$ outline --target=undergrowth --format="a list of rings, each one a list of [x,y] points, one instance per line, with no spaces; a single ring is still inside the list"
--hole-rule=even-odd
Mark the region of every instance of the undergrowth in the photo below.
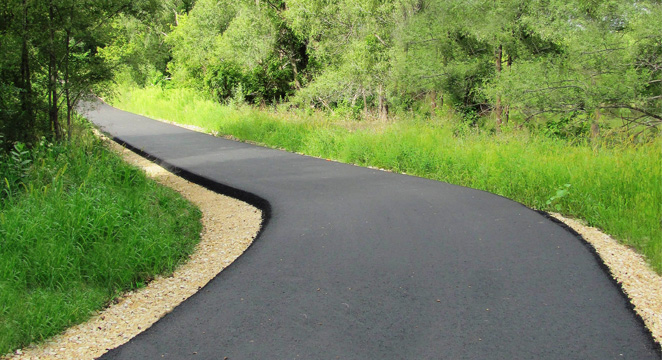
[[[451,119],[421,120],[413,117],[387,123],[351,121],[321,116],[317,113],[268,111],[248,107],[219,105],[192,90],[151,88],[142,89],[122,89],[113,104],[125,110],[180,123],[199,126],[211,131],[283,149],[360,165],[368,165],[488,191],[507,197],[536,209],[559,212],[565,215],[585,220],[589,225],[598,227],[646,256],[655,272],[662,273],[662,142],[659,138],[643,144],[621,143],[599,143],[574,139],[562,139],[545,134],[505,128],[501,134],[494,134],[472,128]]]
[[[148,179],[142,171],[125,163],[89,133],[85,132],[70,143],[54,144],[43,141],[30,149],[22,144],[14,144],[11,151],[0,154],[0,301],[0,355],[56,334],[69,326],[84,321],[122,292],[142,285],[159,274],[170,274],[178,264],[189,255],[200,237],[200,212],[175,192]]]

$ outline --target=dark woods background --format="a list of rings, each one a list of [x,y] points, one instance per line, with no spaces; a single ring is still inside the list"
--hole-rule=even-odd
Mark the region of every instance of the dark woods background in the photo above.
[[[5,0],[0,7],[0,130],[6,147],[17,141],[31,144],[42,136],[59,140],[71,135],[72,111],[78,98],[92,91],[103,94],[115,82],[139,85],[188,86],[207,92],[221,102],[234,101],[263,105],[287,102],[293,106],[332,111],[341,109],[357,120],[369,116],[384,119],[403,111],[426,115],[450,107],[472,126],[487,125],[497,132],[505,124],[536,124],[561,136],[599,136],[601,128],[623,128],[641,138],[655,136],[662,119],[662,16],[660,1],[608,0],[603,1],[557,0],[510,1],[452,0],[338,1],[308,0],[197,0]]]

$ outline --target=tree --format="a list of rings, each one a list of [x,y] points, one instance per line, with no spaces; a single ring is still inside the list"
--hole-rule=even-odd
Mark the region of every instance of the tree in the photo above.
[[[418,99],[424,94],[431,94],[435,102],[439,92],[446,96],[447,100],[465,112],[480,112],[485,101],[479,88],[493,70],[493,53],[489,43],[477,35],[473,24],[478,21],[476,12],[478,7],[476,2],[453,1],[417,1],[404,9],[405,14],[404,21],[397,26],[395,35],[396,43],[393,59],[395,71],[395,85],[404,97]]]
[[[104,42],[105,27],[112,18],[129,8],[132,3],[127,0],[112,0],[101,2],[86,0],[10,0],[2,9],[3,25],[1,35],[4,41],[0,45],[0,51],[3,55],[0,83],[2,91],[8,95],[2,103],[2,129],[10,141],[33,141],[39,135],[48,135],[60,140],[66,131],[70,137],[72,111],[78,98],[95,84],[109,78],[110,74],[103,62],[97,55],[97,48]],[[62,126],[61,118],[63,111],[67,127]]]
[[[374,99],[380,119],[386,118],[388,111],[388,86],[391,74],[390,53],[393,45],[392,30],[395,23],[395,10],[399,5],[399,1],[363,1],[349,0],[327,1],[301,1],[297,0],[288,2],[288,10],[286,16],[294,31],[301,37],[307,39],[309,53],[317,67],[315,79],[308,88],[303,90],[299,96],[299,101],[321,104],[327,108],[332,103],[341,103],[354,104],[359,97],[363,100],[364,110],[367,111],[369,99]]]
[[[419,97],[421,93],[432,93],[431,99],[436,100],[438,92],[446,96],[454,106],[467,113],[483,113],[490,111],[495,114],[497,131],[509,116],[509,101],[498,85],[504,71],[511,72],[513,63],[526,61],[559,52],[555,43],[542,38],[527,22],[531,11],[529,3],[511,0],[486,1],[482,0],[468,1],[419,1],[408,7],[406,19],[396,30],[397,43],[394,60],[398,85],[403,91]]]
[[[650,1],[558,2],[536,1],[531,4],[535,11],[528,20],[529,25],[551,42],[558,44],[561,50],[558,55],[533,59],[513,66],[513,71],[495,87],[508,96],[529,117],[549,113],[564,114],[592,124],[593,137],[597,135],[601,118],[605,113],[645,127],[654,127],[662,122],[661,102],[662,76],[662,26],[658,20],[662,14],[662,5],[658,2]]]
[[[269,101],[277,101],[288,96],[296,89],[300,88],[308,62],[305,43],[294,34],[285,21],[283,15],[287,8],[285,1],[218,1],[200,0],[188,16],[180,17],[179,24],[166,41],[172,46],[173,59],[169,66],[175,80],[179,82],[208,90],[221,100],[225,100],[237,92],[242,92],[241,96],[253,102]]]
[[[205,89],[223,102],[234,96],[255,103],[280,101],[290,98],[296,103],[333,109],[338,106],[348,106],[366,113],[374,107],[379,118],[386,118],[390,108],[410,109],[428,100],[433,108],[445,102],[474,122],[487,113],[494,118],[496,131],[511,118],[525,121],[550,114],[593,124],[594,135],[598,133],[600,120],[606,115],[644,126],[655,126],[660,123],[661,69],[660,22],[654,20],[661,14],[659,1],[618,0],[592,1],[533,0],[525,2],[512,0],[256,0],[201,0],[194,5],[191,0],[143,0],[133,4],[113,24],[115,40],[100,50],[104,58],[118,67],[131,67],[138,84],[146,84],[151,77],[165,78],[172,74],[173,83]],[[25,81],[15,80],[1,91],[25,97]],[[11,41],[20,44],[20,32],[14,31]],[[20,21],[13,20],[13,29],[19,29]],[[11,0],[15,5],[24,0]]]
[[[35,126],[36,120],[35,108],[39,105],[34,96],[33,84],[31,35],[33,25],[31,10],[26,0],[6,1],[0,11],[0,70],[0,132],[4,133],[7,141],[5,145],[10,145],[14,141],[28,141],[33,138],[32,130]]]

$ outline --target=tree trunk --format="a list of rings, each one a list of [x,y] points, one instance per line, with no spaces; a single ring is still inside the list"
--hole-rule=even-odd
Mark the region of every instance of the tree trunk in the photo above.
[[[189,0],[183,2],[184,6],[184,12],[187,16],[189,13],[192,9],[193,5],[193,1]]]
[[[55,36],[55,31],[54,27],[55,17],[54,10],[51,2],[49,6],[49,74],[48,89],[49,87],[49,119],[56,139],[61,139],[61,130],[58,118],[58,96],[57,89],[58,75]]]
[[[71,122],[72,108],[72,104],[70,94],[70,88],[69,75],[70,71],[69,67],[70,47],[70,43],[69,45],[71,34],[70,29],[67,29],[65,39],[65,72],[64,85],[66,101],[67,109],[67,138],[70,142],[72,133]]]
[[[436,90],[432,90],[429,95],[430,97],[431,105],[431,109],[432,111],[436,110],[437,106],[437,94]]]
[[[600,129],[599,126],[599,120],[601,115],[599,109],[596,109],[594,119],[591,125],[591,130],[590,128],[591,133],[590,135],[592,140],[596,140],[599,136]]]
[[[508,123],[509,119],[509,111],[510,105],[508,104],[506,104],[504,108],[504,116],[503,114],[504,123]],[[508,54],[506,62],[507,67],[508,71],[510,71],[513,60],[511,54]]]
[[[502,119],[503,111],[501,101],[501,96],[497,94],[495,108],[497,131],[499,131],[501,127],[502,123]],[[495,60],[496,70],[497,74],[500,74],[502,69],[502,45],[499,45],[496,52],[496,56]]]
[[[294,82],[296,90],[300,90],[301,89],[301,85],[298,79],[298,71],[294,57],[291,54],[289,57],[290,63],[292,67],[294,78]]]
[[[378,93],[378,115],[380,119],[384,121],[387,120],[388,112],[388,107],[387,107],[384,95],[383,84],[379,84]]]
[[[368,110],[366,93],[365,88],[362,88],[362,95],[364,107],[364,118],[368,119],[367,118],[368,114]]]
[[[22,116],[24,123],[23,127],[25,132],[23,136],[26,138],[29,137],[34,128],[34,115],[32,97],[33,99],[32,90],[31,75],[29,54],[28,47],[28,43],[29,25],[27,0],[23,0],[23,24],[22,45],[21,64],[20,68],[21,76],[19,86],[22,90],[20,95]]]

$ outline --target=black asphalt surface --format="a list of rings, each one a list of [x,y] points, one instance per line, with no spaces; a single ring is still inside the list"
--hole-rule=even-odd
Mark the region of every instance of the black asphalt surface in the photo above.
[[[426,179],[363,168],[217,138],[100,105],[85,115],[107,134],[207,187],[246,200],[266,211],[265,226],[249,250],[199,292],[139,336],[106,354],[103,359],[561,359],[660,359],[660,351],[621,291],[583,240],[556,223],[518,203],[492,194]]]

